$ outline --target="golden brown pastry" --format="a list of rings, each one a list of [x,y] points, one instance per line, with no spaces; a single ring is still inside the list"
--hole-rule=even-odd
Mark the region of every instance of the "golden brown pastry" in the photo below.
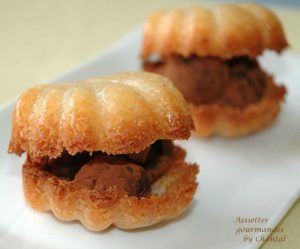
[[[286,92],[285,87],[276,85],[271,77],[266,74],[260,67],[256,59],[266,48],[279,52],[286,48],[287,44],[281,24],[277,17],[269,9],[257,4],[222,4],[212,8],[198,7],[187,9],[176,9],[168,11],[158,11],[152,14],[148,19],[145,26],[143,45],[141,53],[144,70],[160,74],[170,78],[187,100],[196,126],[196,131],[200,136],[205,137],[215,134],[227,136],[235,136],[247,134],[258,130],[270,124],[276,117],[280,109],[280,104]]]
[[[185,152],[173,144],[172,139],[187,139],[194,125],[183,97],[170,81],[161,76],[149,73],[120,73],[110,76],[79,81],[78,82],[37,86],[24,93],[19,99],[13,112],[11,141],[9,147],[9,152],[18,154],[27,153],[27,158],[23,168],[23,184],[26,199],[33,208],[42,211],[50,210],[61,220],[79,220],[86,228],[96,231],[102,230],[111,225],[124,229],[130,229],[148,226],[166,219],[174,218],[184,211],[192,199],[197,187],[196,178],[198,167],[184,162]]]

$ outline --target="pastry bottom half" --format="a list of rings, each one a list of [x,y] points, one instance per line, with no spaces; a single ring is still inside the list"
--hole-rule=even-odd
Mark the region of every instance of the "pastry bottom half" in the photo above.
[[[279,86],[274,83],[272,77],[266,76],[267,86],[264,95],[260,101],[250,104],[242,109],[237,107],[220,104],[207,104],[197,105],[189,103],[190,110],[194,121],[196,132],[200,137],[208,137],[216,134],[229,137],[245,135],[263,129],[271,124],[277,116],[280,110],[280,105],[284,97],[286,90],[284,86]]]
[[[175,145],[170,168],[167,172],[151,185],[151,195],[147,197],[128,196],[125,191],[119,191],[113,188],[106,190],[99,190],[86,188],[79,185],[74,181],[69,181],[58,177],[43,168],[42,163],[34,163],[28,156],[23,168],[23,186],[26,200],[32,208],[41,211],[52,211],[55,216],[60,219],[65,221],[78,220],[88,229],[94,231],[100,231],[112,225],[122,229],[132,229],[150,226],[163,220],[175,218],[183,212],[191,201],[197,188],[196,176],[198,172],[198,166],[194,164],[188,164],[184,162],[185,155],[185,151]]]

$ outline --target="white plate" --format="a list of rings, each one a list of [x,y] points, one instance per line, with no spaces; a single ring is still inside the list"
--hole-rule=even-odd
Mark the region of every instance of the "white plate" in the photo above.
[[[201,140],[193,136],[189,141],[180,143],[188,152],[187,160],[201,164],[201,172],[198,179],[200,183],[193,203],[184,215],[173,221],[163,223],[150,228],[131,231],[124,231],[114,228],[101,233],[93,233],[86,230],[77,222],[66,223],[58,221],[51,213],[42,213],[34,211],[27,206],[23,197],[21,177],[21,165],[24,159],[6,153],[10,134],[10,119],[13,102],[0,111],[1,128],[0,133],[1,142],[0,147],[1,166],[0,171],[1,194],[0,217],[0,248],[7,248],[101,248],[160,248],[164,249],[171,248],[257,248],[262,242],[243,243],[243,234],[235,235],[237,227],[274,227],[280,220],[298,197],[300,188],[300,127],[299,123],[300,117],[299,101],[300,97],[300,76],[299,71],[300,59],[294,55],[286,53],[279,56],[267,53],[261,60],[263,67],[276,74],[276,80],[285,83],[288,87],[289,93],[279,118],[272,127],[254,135],[236,139],[225,139],[217,137],[210,140]],[[119,42],[110,50],[55,80],[62,81],[77,79],[106,74],[117,71],[139,70],[140,62],[138,56],[141,37],[141,29],[137,29]],[[236,217],[266,217],[268,222],[264,224],[234,224]],[[247,233],[255,237],[259,233]],[[278,235],[285,235],[284,231]]]

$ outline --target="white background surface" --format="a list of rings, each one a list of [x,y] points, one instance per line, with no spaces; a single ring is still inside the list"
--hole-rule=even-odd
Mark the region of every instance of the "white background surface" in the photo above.
[[[162,249],[173,248],[258,248],[259,243],[244,243],[242,235],[235,235],[236,229],[241,226],[251,226],[242,224],[238,225],[234,223],[236,217],[268,217],[268,223],[253,226],[274,227],[299,195],[300,189],[300,124],[300,111],[298,103],[300,99],[300,75],[299,71],[300,59],[292,54],[285,54],[278,56],[267,54],[262,59],[262,65],[270,72],[276,73],[276,80],[288,86],[288,95],[279,118],[273,126],[266,130],[257,134],[237,139],[225,139],[217,137],[210,140],[201,140],[194,136],[188,141],[179,143],[188,151],[187,160],[201,165],[201,171],[198,178],[200,184],[193,203],[184,215],[173,221],[160,224],[150,228],[131,231],[124,231],[114,228],[101,233],[93,233],[86,230],[77,222],[66,223],[58,221],[51,213],[40,213],[30,209],[25,202],[23,197],[21,175],[21,165],[24,159],[6,153],[10,134],[10,120],[12,104],[8,105],[0,111],[1,130],[0,156],[1,160],[0,175],[0,195],[2,200],[0,207],[0,248],[143,248],[155,248]],[[139,29],[130,34],[109,51],[69,73],[57,78],[56,81],[79,79],[99,75],[103,75],[118,71],[139,70],[139,63],[138,55],[141,33]]]

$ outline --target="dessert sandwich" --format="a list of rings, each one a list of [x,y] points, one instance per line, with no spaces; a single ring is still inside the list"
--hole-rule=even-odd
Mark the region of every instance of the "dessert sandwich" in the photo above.
[[[141,55],[144,70],[160,74],[169,78],[183,94],[188,103],[194,120],[196,131],[201,137],[207,137],[216,134],[227,136],[237,136],[247,134],[261,129],[271,124],[280,111],[280,105],[286,92],[285,87],[274,83],[273,78],[261,69],[256,57],[260,55],[267,49],[280,52],[288,46],[280,21],[269,9],[257,4],[223,4],[211,8],[197,7],[186,9],[175,9],[168,11],[156,11],[148,19],[145,25]]]
[[[141,73],[122,73],[70,83],[43,85],[29,89],[19,99],[14,109],[12,120],[12,134],[8,152],[20,155],[24,152],[28,155],[23,167],[23,186],[26,200],[32,208],[42,211],[51,211],[61,220],[79,220],[88,230],[99,231],[111,225],[124,229],[132,229],[148,226],[164,220],[176,217],[184,211],[192,199],[197,187],[196,178],[198,166],[194,164],[188,164],[184,161],[185,151],[172,143],[173,139],[187,139],[194,125],[183,97],[168,79],[156,74]]]

